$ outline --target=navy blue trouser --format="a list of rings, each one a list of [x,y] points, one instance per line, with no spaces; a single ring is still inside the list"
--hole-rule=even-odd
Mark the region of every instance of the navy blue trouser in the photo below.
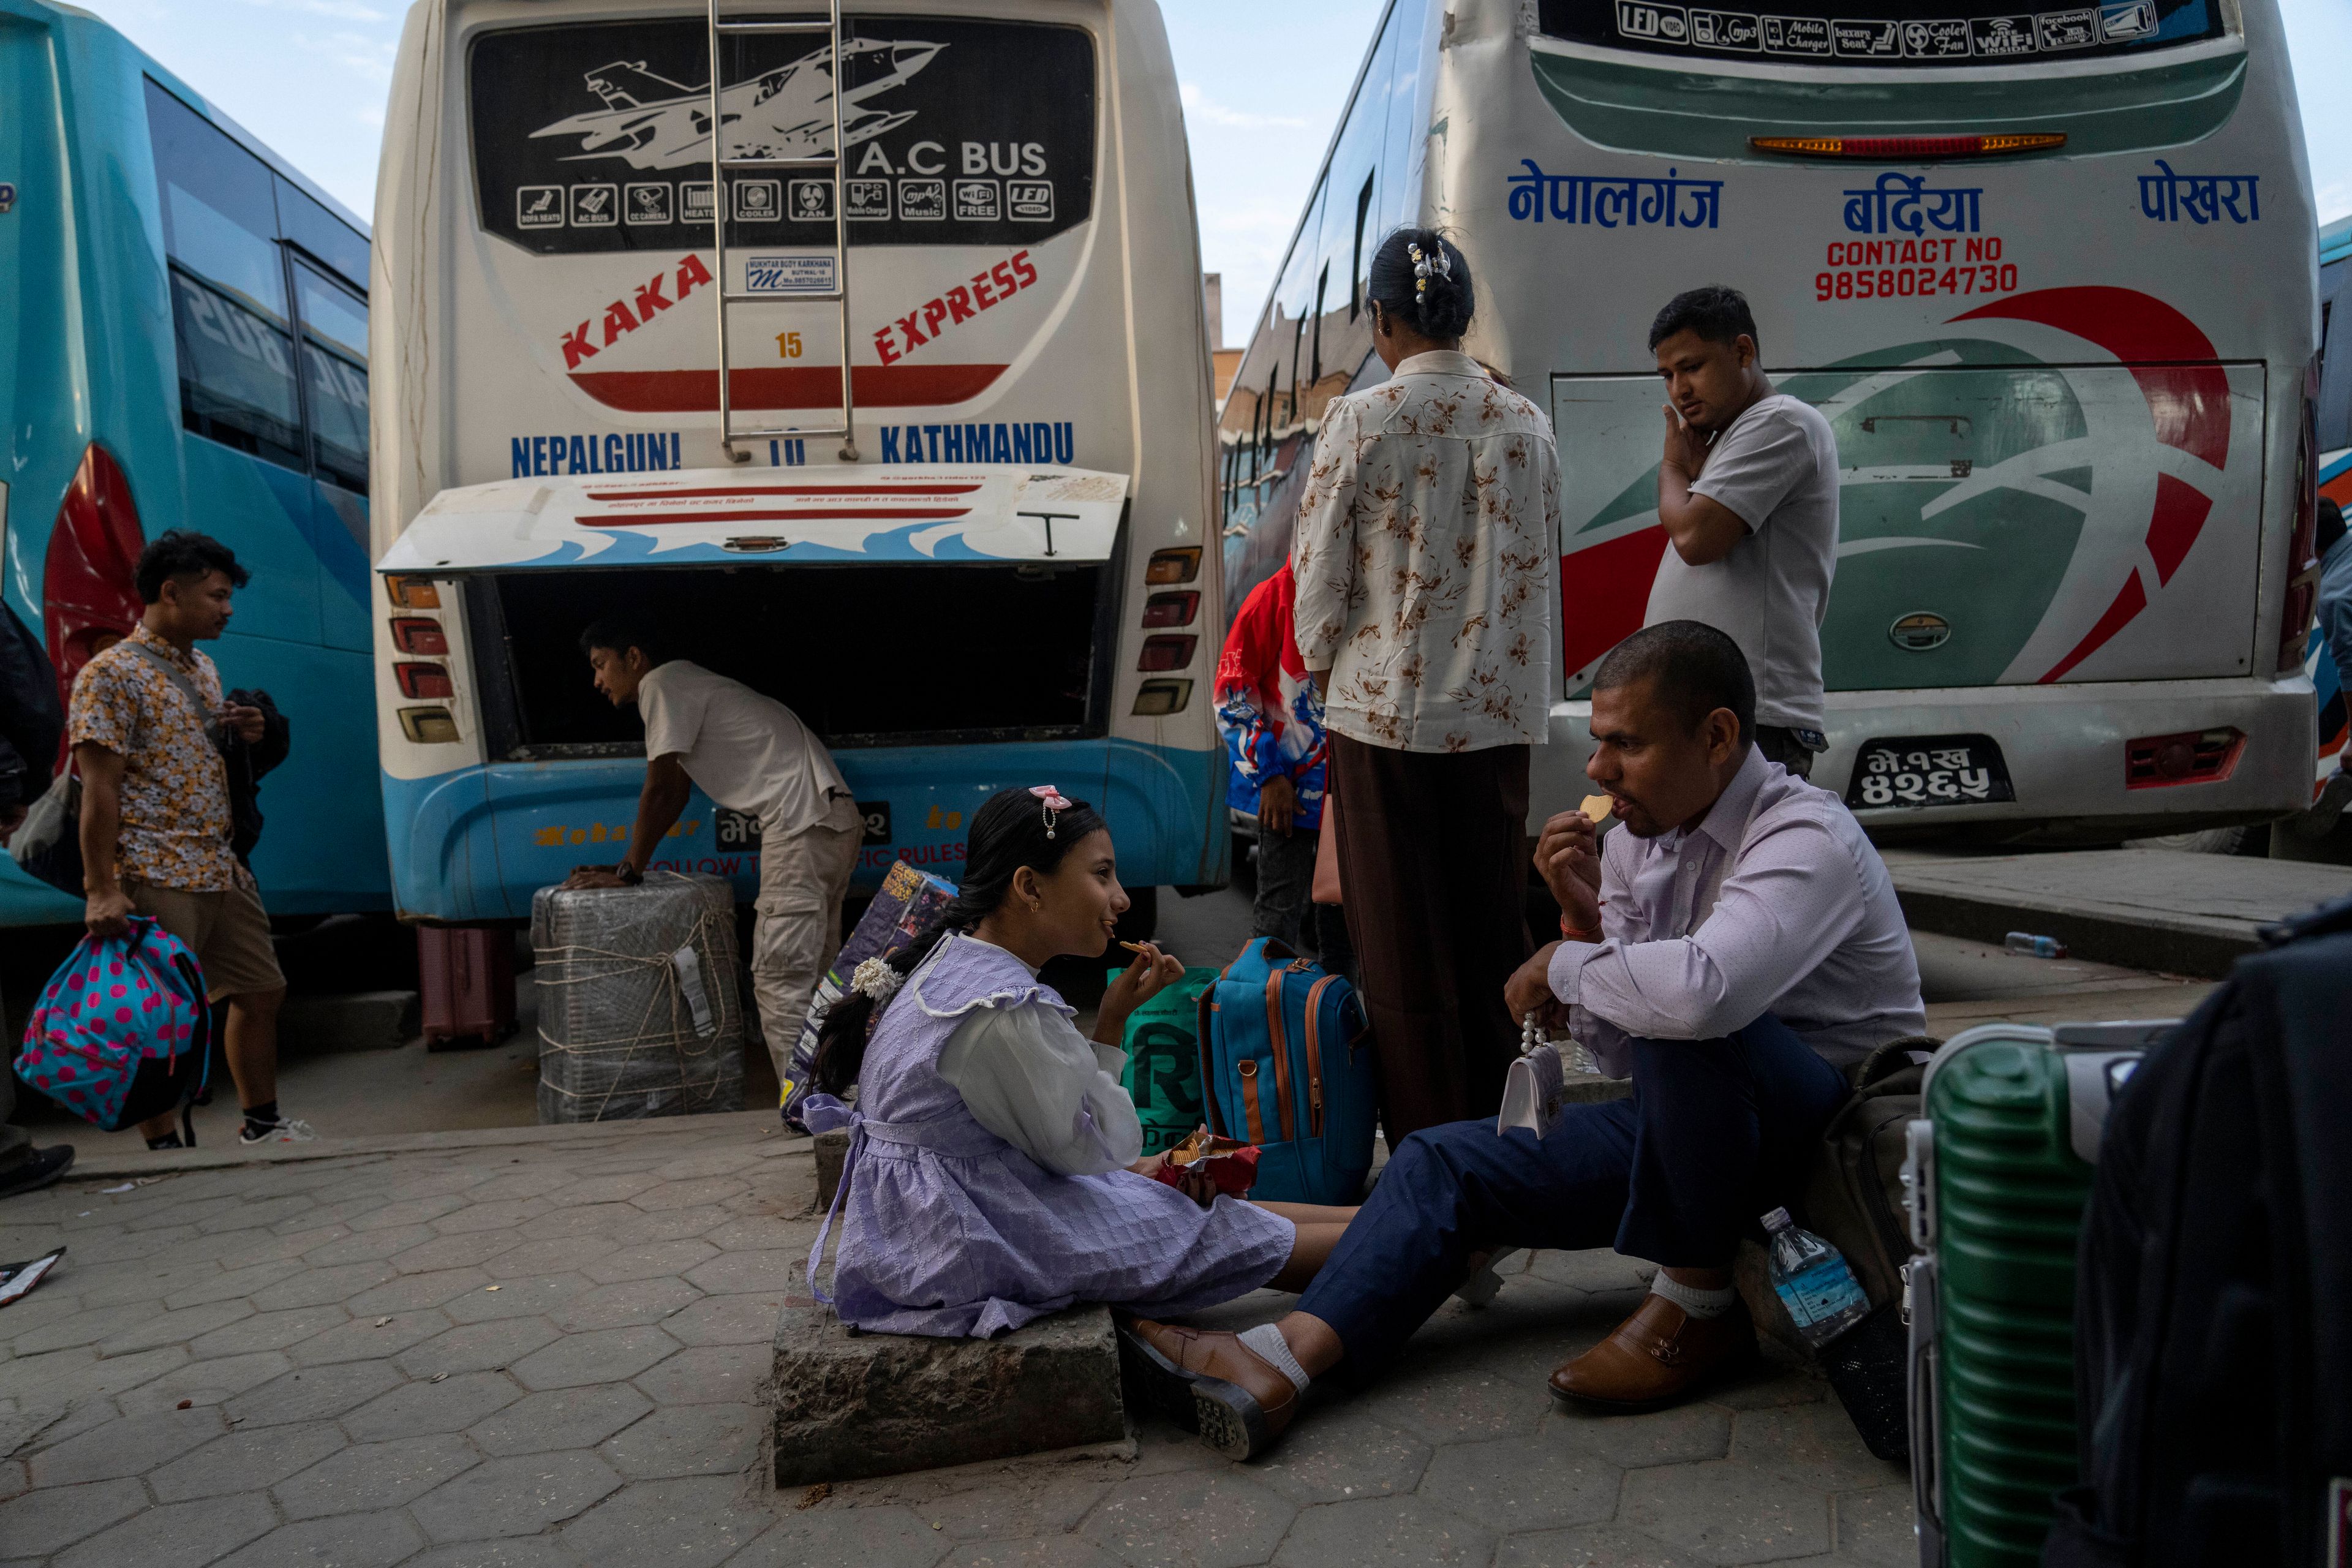
[[[1298,1305],[1336,1331],[1356,1376],[1376,1374],[1466,1276],[1470,1254],[1511,1247],[1574,1250],[1606,1247],[1669,1267],[1727,1268],[1742,1234],[1796,1191],[1823,1128],[1850,1090],[1846,1079],[1769,1014],[1727,1037],[1703,1041],[1633,1041],[1633,1094],[1629,1100],[1566,1108],[1548,1138],[1516,1129],[1498,1136],[1492,1120],[1459,1121],[1414,1132],[1394,1152],[1372,1194]]]

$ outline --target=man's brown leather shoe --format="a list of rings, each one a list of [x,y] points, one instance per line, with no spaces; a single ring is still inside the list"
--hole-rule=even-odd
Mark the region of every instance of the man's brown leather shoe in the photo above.
[[[1208,1331],[1132,1318],[1118,1327],[1121,1359],[1131,1386],[1186,1430],[1197,1432],[1205,1443],[1233,1460],[1248,1459],[1270,1447],[1290,1423],[1298,1406],[1298,1392],[1285,1374],[1228,1332]]]
[[[1731,1310],[1715,1319],[1692,1320],[1679,1304],[1654,1292],[1599,1345],[1557,1368],[1549,1381],[1555,1398],[1628,1411],[1652,1408],[1677,1401],[1711,1374],[1745,1363],[1757,1351],[1753,1327],[1744,1304],[1735,1303]]]

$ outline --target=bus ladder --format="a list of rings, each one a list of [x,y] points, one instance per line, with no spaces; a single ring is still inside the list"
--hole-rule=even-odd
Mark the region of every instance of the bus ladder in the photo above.
[[[723,21],[719,0],[708,0],[709,67],[709,104],[710,125],[719,376],[718,403],[722,449],[734,463],[749,462],[751,452],[737,446],[741,440],[841,437],[840,458],[846,463],[859,460],[855,442],[845,188],[843,179],[843,77],[841,0],[828,0],[828,18],[822,21]],[[792,302],[832,301],[837,306],[840,346],[840,421],[837,426],[738,428],[733,425],[729,340],[730,306],[785,302],[777,296],[730,290],[726,230],[732,203],[729,172],[753,170],[831,171],[835,226],[835,287],[830,291],[790,295]],[[721,41],[728,36],[821,34],[829,40],[834,137],[832,155],[793,158],[728,157],[723,145]]]

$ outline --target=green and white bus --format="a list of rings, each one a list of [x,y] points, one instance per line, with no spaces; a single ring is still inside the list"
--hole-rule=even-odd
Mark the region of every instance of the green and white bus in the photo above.
[[[1662,395],[1645,340],[1654,313],[1682,289],[1727,282],[1753,302],[1767,369],[1832,418],[1843,472],[1841,550],[1823,634],[1830,745],[1813,771],[1879,836],[1923,830],[1995,841],[2095,842],[2270,818],[2307,805],[2315,743],[2313,691],[2301,658],[2311,610],[2316,314],[2311,190],[2277,0],[2138,0],[2019,12],[1999,0],[1789,0],[1773,15],[1620,0],[1391,0],[1222,416],[1221,473],[1229,604],[1281,562],[1319,413],[1333,396],[1385,374],[1370,354],[1364,273],[1381,234],[1399,221],[1445,226],[1474,262],[1479,306],[1466,349],[1554,412],[1563,470],[1560,702],[1536,765],[1536,819],[1582,795],[1589,679],[1601,657],[1642,622],[1666,542],[1654,508]]]

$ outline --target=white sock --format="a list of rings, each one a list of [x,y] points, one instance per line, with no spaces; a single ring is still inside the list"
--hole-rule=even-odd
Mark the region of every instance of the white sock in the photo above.
[[[1720,1317],[1728,1312],[1738,1298],[1736,1287],[1727,1286],[1716,1289],[1703,1289],[1674,1281],[1662,1268],[1652,1279],[1651,1291],[1679,1305],[1690,1319],[1704,1321]]]
[[[1241,1342],[1281,1372],[1303,1395],[1311,1380],[1291,1351],[1276,1325],[1265,1324],[1243,1331],[1237,1336]]]

